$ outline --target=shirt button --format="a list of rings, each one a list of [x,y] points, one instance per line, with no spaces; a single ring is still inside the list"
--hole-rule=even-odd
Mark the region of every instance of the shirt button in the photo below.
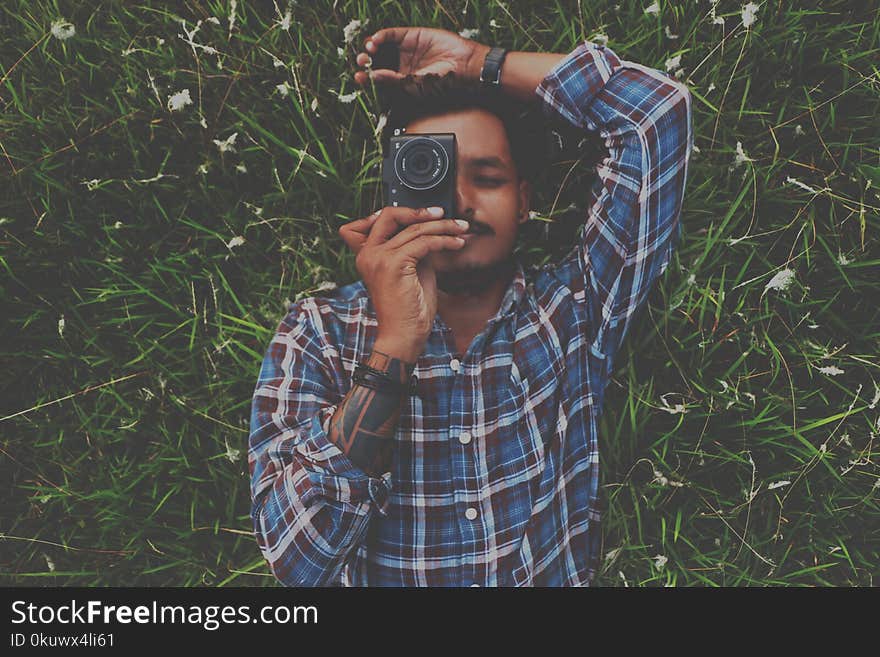
[[[465,514],[466,518],[470,520],[474,520],[477,516],[477,511],[475,508],[471,507],[466,510]]]
[[[450,367],[453,371],[458,372],[460,368],[460,362],[457,358],[453,358],[450,362]]]
[[[468,444],[471,440],[471,435],[468,431],[464,431],[459,435],[459,440],[461,444]]]

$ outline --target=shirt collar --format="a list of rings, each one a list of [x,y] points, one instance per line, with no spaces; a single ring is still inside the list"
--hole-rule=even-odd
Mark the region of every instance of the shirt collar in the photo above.
[[[522,302],[525,296],[526,288],[525,272],[519,259],[516,259],[513,277],[503,297],[499,310],[490,322],[498,321],[515,312]]]

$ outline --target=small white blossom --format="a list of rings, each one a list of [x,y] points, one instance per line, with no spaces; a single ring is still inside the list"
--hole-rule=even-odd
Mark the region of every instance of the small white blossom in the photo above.
[[[237,136],[237,132],[235,132],[226,139],[221,141],[221,140],[214,139],[213,141],[217,146],[221,153],[229,151],[235,152],[235,149],[233,145],[235,141]]]
[[[748,157],[745,153],[742,146],[741,142],[737,140],[736,147],[736,152],[734,162],[734,168],[737,167],[746,162],[753,161],[753,159]]]
[[[707,88],[707,93],[713,91],[716,87],[716,86],[713,81],[713,83],[710,83],[708,87]]]
[[[286,81],[280,84],[276,85],[276,88],[282,97],[287,97],[291,88]]]
[[[664,31],[667,38],[672,40],[680,38],[678,34],[673,34],[670,29],[669,26],[665,26]]]
[[[190,97],[189,89],[184,89],[168,97],[167,106],[170,111],[178,111],[187,105],[192,104],[192,100]]]
[[[288,9],[282,18],[278,23],[278,25],[282,30],[289,31],[291,25],[292,13],[290,9]]]
[[[660,396],[662,404],[661,409],[671,414],[686,413],[687,411],[684,405],[680,403],[676,403],[674,406],[670,406],[666,400],[666,396],[676,393],[666,393]]]
[[[839,252],[836,261],[841,265],[847,265],[851,263],[853,259],[851,259],[841,252]]]
[[[63,335],[65,327],[65,319],[63,314],[62,313],[58,321],[58,329],[59,337],[63,338]]]
[[[331,281],[323,281],[316,287],[314,291],[319,291],[317,292],[336,289],[339,285],[335,282]]]
[[[787,183],[793,184],[809,192],[813,193],[817,193],[819,192],[815,189],[790,176],[785,179]]]
[[[343,30],[344,40],[344,44],[350,44],[359,30],[367,24],[370,20],[361,21],[353,18]]]
[[[114,223],[113,228],[115,229],[119,229],[125,226],[124,225],[120,220],[119,222],[118,220]]]
[[[229,240],[226,245],[230,250],[236,247],[240,246],[244,244],[246,240],[241,236],[235,236]]]
[[[666,59],[665,65],[666,67],[666,71],[669,72],[675,69],[680,68],[681,55],[680,54],[674,57]]]
[[[43,552],[43,556],[46,562],[48,568],[50,572],[55,572],[56,568],[55,564],[48,554],[44,553]]]
[[[457,34],[466,39],[473,39],[479,35],[480,31],[478,28],[467,28],[462,30]]]
[[[239,458],[241,453],[241,449],[235,449],[230,446],[227,438],[223,438],[226,446],[226,456],[230,462],[235,463]]]
[[[242,162],[235,167],[237,172],[242,173],[246,173],[247,171],[246,165]]]
[[[314,98],[311,103],[310,106],[312,111],[316,113],[317,113],[318,102],[317,98]]]
[[[379,115],[374,131],[376,134],[380,134],[383,129],[387,123],[387,114],[383,113]]]
[[[340,102],[345,103],[350,103],[355,100],[355,99],[361,92],[360,90],[356,90],[348,94],[338,94],[338,98]]]
[[[51,25],[51,32],[54,37],[63,41],[75,35],[75,28],[73,24],[70,23],[63,18],[54,21]]]
[[[766,285],[762,294],[771,289],[780,290],[785,290],[795,281],[795,271],[789,268],[786,268],[774,275]]]
[[[801,136],[805,134],[804,130],[800,124],[797,124],[794,129],[794,134],[798,136]]]
[[[644,9],[644,14],[659,14],[660,8],[658,3],[656,1]]]
[[[874,409],[880,401],[880,387],[875,381],[875,391],[874,396],[869,406],[870,409]]]
[[[598,45],[605,46],[608,44],[609,37],[603,33],[599,33],[592,36],[590,40]]]
[[[665,555],[657,554],[654,558],[654,564],[657,569],[662,570],[667,563],[668,559]]]
[[[757,11],[760,5],[750,2],[742,7],[741,15],[743,26],[749,28],[755,21]]]
[[[827,375],[834,376],[844,373],[845,371],[833,365],[829,366],[815,368],[820,372]]]
[[[782,480],[773,482],[768,485],[768,490],[770,490],[788,485],[791,483],[789,480]]]
[[[494,28],[498,28],[499,26],[496,20],[494,18],[490,20],[490,27]]]

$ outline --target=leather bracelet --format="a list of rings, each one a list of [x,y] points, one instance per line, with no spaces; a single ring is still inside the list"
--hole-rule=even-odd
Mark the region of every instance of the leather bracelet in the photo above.
[[[417,390],[418,378],[414,372],[411,376],[407,384],[403,384],[398,381],[393,380],[388,373],[370,366],[365,363],[358,363],[353,374],[353,382],[378,390],[389,390],[398,393],[414,394],[419,396]]]
[[[479,79],[481,86],[492,88],[499,88],[501,79],[502,66],[507,53],[506,49],[501,47],[495,46],[488,51],[484,59]]]

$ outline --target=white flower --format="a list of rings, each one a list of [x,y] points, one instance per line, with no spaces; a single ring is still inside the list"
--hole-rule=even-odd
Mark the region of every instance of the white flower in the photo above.
[[[467,28],[462,30],[457,34],[466,39],[472,39],[479,35],[480,30],[476,28]]]
[[[741,12],[742,22],[744,27],[749,28],[755,21],[756,13],[760,5],[750,2],[743,6]]]
[[[844,373],[845,371],[833,365],[829,366],[815,368],[822,373],[827,375],[834,376]]]
[[[837,262],[841,265],[845,265],[849,264],[853,261],[852,260],[841,252],[840,251],[837,258]]]
[[[310,106],[312,111],[317,113],[318,101],[316,96],[312,101]]]
[[[65,321],[64,316],[62,313],[58,321],[58,329],[59,337],[63,338],[63,334],[65,327]]]
[[[707,93],[713,91],[716,87],[716,86],[713,81],[713,83],[710,83],[708,87],[707,88]]]
[[[345,103],[350,103],[355,100],[355,99],[361,92],[360,90],[356,90],[348,94],[338,94],[338,98],[340,102]]]
[[[736,145],[736,152],[734,162],[734,167],[738,167],[742,164],[746,162],[753,161],[753,159],[748,157],[744,152],[741,142],[737,140]]]
[[[170,111],[178,111],[187,105],[192,104],[189,89],[184,89],[174,94],[168,98],[167,106]]]
[[[870,409],[874,409],[880,400],[880,387],[875,381],[875,391],[874,396],[869,406]]]
[[[241,236],[235,236],[229,240],[226,244],[227,248],[232,249],[236,247],[240,246],[244,244],[246,240]]]
[[[680,403],[676,403],[674,406],[670,406],[666,400],[666,396],[676,393],[666,393],[660,396],[662,404],[661,409],[671,414],[686,413],[687,411],[684,405]]]
[[[278,25],[282,30],[289,31],[291,24],[292,13],[290,9],[288,9],[282,18],[278,23]]]
[[[608,36],[603,33],[599,33],[592,36],[589,40],[599,45],[606,46],[608,42]]]
[[[680,54],[672,58],[668,58],[665,63],[666,71],[669,72],[675,69],[680,68],[681,55]]]
[[[387,123],[387,114],[383,113],[379,115],[374,131],[377,134],[381,133],[382,129],[384,128]]]
[[[246,173],[247,171],[246,165],[242,162],[236,166],[236,171],[240,172],[241,173]]]
[[[679,35],[671,33],[671,28],[670,30],[669,26],[665,26],[664,31],[667,38],[672,40],[680,38],[679,37]]]
[[[794,134],[800,136],[805,134],[804,130],[800,124],[797,124],[794,129]]]
[[[335,282],[331,281],[323,281],[313,290],[318,292],[323,291],[336,289],[339,285]]]
[[[51,32],[54,37],[63,41],[75,35],[75,26],[62,18],[61,18],[51,23]]]
[[[643,10],[645,14],[659,14],[660,10],[658,2],[655,2]]]
[[[494,28],[498,28],[499,26],[496,20],[494,18],[490,20],[490,27]]]
[[[790,176],[785,179],[787,183],[793,184],[809,192],[813,193],[817,193],[819,192],[815,189]]]
[[[46,562],[48,568],[50,572],[55,572],[56,568],[55,564],[48,554],[44,553],[43,552],[43,556]]]
[[[657,554],[654,558],[654,563],[655,567],[661,570],[667,564],[668,558],[664,555]]]
[[[118,220],[114,223],[113,228],[115,229],[119,229],[125,226],[124,225],[120,220],[119,222]]]
[[[350,44],[359,30],[369,22],[369,20],[362,21],[353,18],[343,30],[344,40],[344,44]]]
[[[762,294],[771,289],[780,290],[785,290],[792,284],[795,279],[795,271],[789,268],[786,268],[774,275],[766,285]]]
[[[291,88],[286,81],[280,84],[276,85],[276,88],[282,97],[287,97]]]
[[[241,453],[241,449],[234,449],[229,445],[228,440],[224,436],[224,440],[226,447],[226,456],[230,462],[234,463],[238,460]]]
[[[226,139],[222,141],[215,139],[213,141],[217,146],[221,153],[229,151],[235,152],[235,148],[233,146],[237,136],[237,132],[235,132]]]
[[[781,480],[769,484],[768,486],[768,490],[770,490],[788,485],[791,483],[789,480]]]

